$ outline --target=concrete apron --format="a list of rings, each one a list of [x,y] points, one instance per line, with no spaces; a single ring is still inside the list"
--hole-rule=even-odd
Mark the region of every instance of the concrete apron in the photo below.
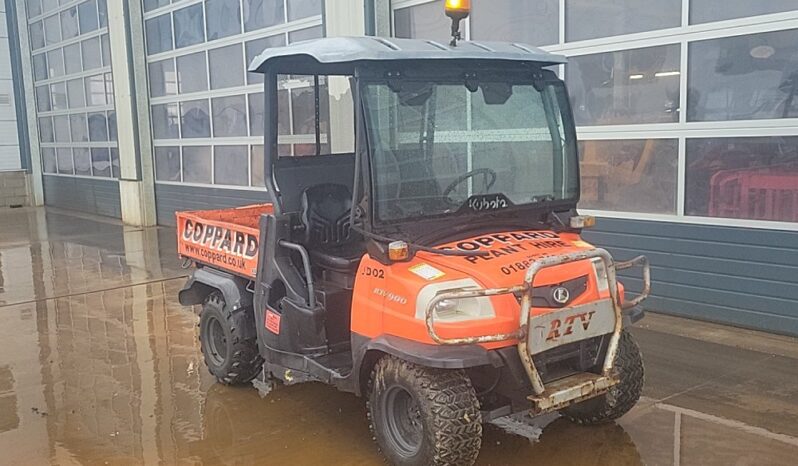
[[[367,427],[363,400],[320,384],[279,386],[263,400],[253,388],[230,388],[215,384],[203,364],[197,340],[196,314],[175,302],[185,274],[176,256],[173,230],[161,228],[128,228],[114,222],[53,210],[26,208],[0,211],[0,372],[0,462],[8,464],[87,463],[130,464],[146,463],[381,464]],[[646,368],[645,399],[617,423],[591,428],[575,426],[553,414],[536,420],[520,415],[486,427],[479,464],[746,464],[793,464],[798,454],[798,344],[797,340],[670,317],[650,316],[633,331],[643,351]]]

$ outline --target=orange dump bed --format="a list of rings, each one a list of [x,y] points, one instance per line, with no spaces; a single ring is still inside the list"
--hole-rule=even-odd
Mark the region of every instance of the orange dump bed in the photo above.
[[[235,208],[215,210],[176,212],[179,255],[204,264],[228,271],[237,275],[255,279],[257,271],[259,236],[259,220],[262,214],[273,212],[272,204],[259,204]]]

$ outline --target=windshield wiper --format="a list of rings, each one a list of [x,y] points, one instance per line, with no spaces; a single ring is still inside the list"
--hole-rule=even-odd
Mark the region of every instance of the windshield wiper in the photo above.
[[[396,241],[404,241],[411,249],[444,256],[461,256],[465,257],[480,256],[484,256],[490,254],[486,251],[464,251],[452,249],[442,249],[420,245],[403,239],[398,239],[380,235],[367,231],[357,226],[353,225],[349,228],[369,238],[385,243],[390,243]]]

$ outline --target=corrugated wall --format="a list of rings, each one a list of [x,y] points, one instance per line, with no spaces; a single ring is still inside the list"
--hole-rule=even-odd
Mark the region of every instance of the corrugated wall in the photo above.
[[[121,218],[121,207],[118,181],[110,179],[43,175],[43,180],[45,203],[47,205],[99,215]]]
[[[585,239],[599,246],[607,248],[620,260],[627,259],[639,254],[648,255],[652,265],[652,296],[644,307],[656,311],[792,335],[798,335],[798,232],[755,229],[601,218],[596,229],[585,233]],[[640,280],[634,275],[622,279],[629,289],[636,291],[640,289]]]
[[[220,189],[218,188],[155,184],[157,219],[158,225],[175,226],[175,212],[185,210],[201,210],[234,207],[250,204],[267,202],[265,191]]]

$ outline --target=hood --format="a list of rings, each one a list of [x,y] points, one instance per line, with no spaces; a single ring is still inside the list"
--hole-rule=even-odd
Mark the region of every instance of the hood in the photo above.
[[[419,252],[414,261],[422,261],[447,269],[452,269],[472,278],[487,288],[515,286],[523,282],[527,268],[537,259],[544,256],[563,254],[588,249],[594,249],[592,245],[584,241],[575,233],[558,233],[551,231],[526,231],[522,230],[488,234],[439,245],[440,249],[451,249],[463,251],[483,251],[489,254],[482,256],[445,256],[428,253]],[[535,286],[551,285],[592,273],[592,266],[588,260],[573,264],[566,264],[542,270],[535,280]]]

